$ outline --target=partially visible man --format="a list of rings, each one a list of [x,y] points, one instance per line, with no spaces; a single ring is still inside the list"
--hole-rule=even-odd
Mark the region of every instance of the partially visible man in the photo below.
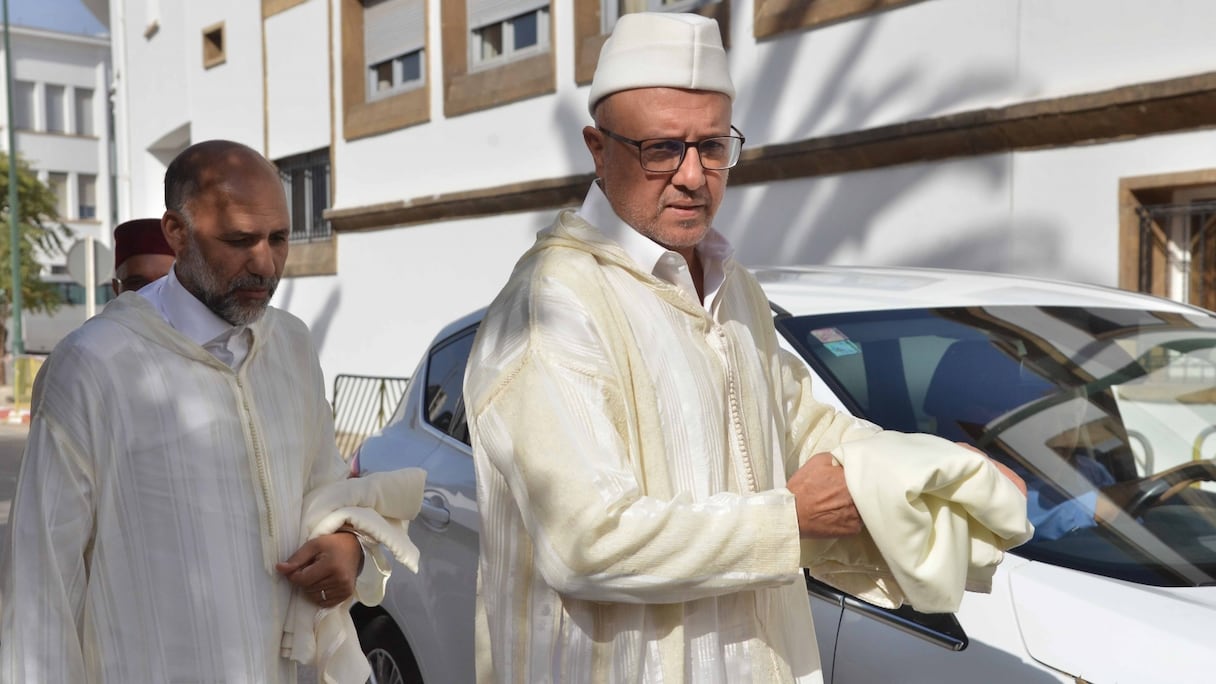
[[[629,682],[736,683],[823,682],[801,567],[809,565],[877,601],[950,608],[968,586],[980,589],[1005,548],[1029,538],[1022,482],[971,451],[934,437],[888,433],[814,401],[806,366],[780,348],[766,297],[753,276],[731,258],[731,245],[712,225],[744,138],[732,124],[733,88],[716,23],[694,14],[640,13],[623,15],[602,50],[589,97],[594,124],[582,131],[598,177],[578,211],[563,211],[523,257],[484,318],[469,361],[465,389],[477,477],[481,548],[476,633],[479,682]]]
[[[296,664],[280,655],[288,606],[294,587],[319,607],[336,607],[352,596],[364,551],[354,533],[322,534],[300,546],[302,505],[308,493],[345,478],[345,468],[335,449],[331,410],[324,397],[322,375],[308,330],[300,320],[269,306],[288,254],[289,214],[277,170],[255,150],[229,141],[207,141],[186,149],[166,172],[164,234],[179,259],[166,276],[131,296],[120,297],[58,345],[46,362],[11,516],[0,640],[0,680],[7,682],[252,682],[286,684],[296,681]],[[382,583],[360,581],[360,600],[376,602]]]
[[[160,219],[145,218],[131,220],[118,225],[114,231],[114,250],[115,254],[114,273],[111,284],[115,296],[127,291],[136,291],[166,275],[174,263],[175,252],[164,237]]]

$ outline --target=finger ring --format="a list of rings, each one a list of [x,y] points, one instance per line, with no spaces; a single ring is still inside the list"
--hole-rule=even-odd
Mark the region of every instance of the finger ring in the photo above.
[[[320,592],[320,596],[322,601],[326,601],[327,600],[326,596],[326,592],[323,588]]]

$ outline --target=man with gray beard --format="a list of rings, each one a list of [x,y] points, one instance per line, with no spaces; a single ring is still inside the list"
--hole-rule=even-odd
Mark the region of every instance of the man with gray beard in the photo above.
[[[378,548],[368,549],[367,575],[355,587],[365,553],[353,528],[321,535],[300,546],[302,505],[310,491],[345,478],[345,467],[337,453],[321,370],[306,325],[269,305],[287,256],[291,220],[277,169],[253,149],[228,141],[207,141],[186,149],[166,172],[163,230],[178,259],[169,274],[137,292],[126,292],[56,347],[44,369],[12,514],[0,639],[0,682],[296,682],[296,663],[281,656],[286,616],[293,593],[323,608],[336,608],[352,596],[374,605],[383,586],[371,574],[384,574]]]

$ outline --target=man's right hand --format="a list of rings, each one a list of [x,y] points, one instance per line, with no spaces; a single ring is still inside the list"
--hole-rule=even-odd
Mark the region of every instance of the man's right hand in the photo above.
[[[813,456],[797,470],[787,483],[787,487],[795,496],[798,522],[801,538],[826,538],[850,536],[861,531],[863,522],[846,485],[843,468],[837,464],[829,453],[820,453]]]

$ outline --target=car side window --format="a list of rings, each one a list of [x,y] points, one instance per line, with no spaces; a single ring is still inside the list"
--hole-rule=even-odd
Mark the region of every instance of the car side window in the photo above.
[[[470,328],[436,345],[431,351],[427,366],[425,400],[423,411],[426,422],[441,431],[468,443],[462,403],[462,389],[466,365],[473,344],[476,328]]]

